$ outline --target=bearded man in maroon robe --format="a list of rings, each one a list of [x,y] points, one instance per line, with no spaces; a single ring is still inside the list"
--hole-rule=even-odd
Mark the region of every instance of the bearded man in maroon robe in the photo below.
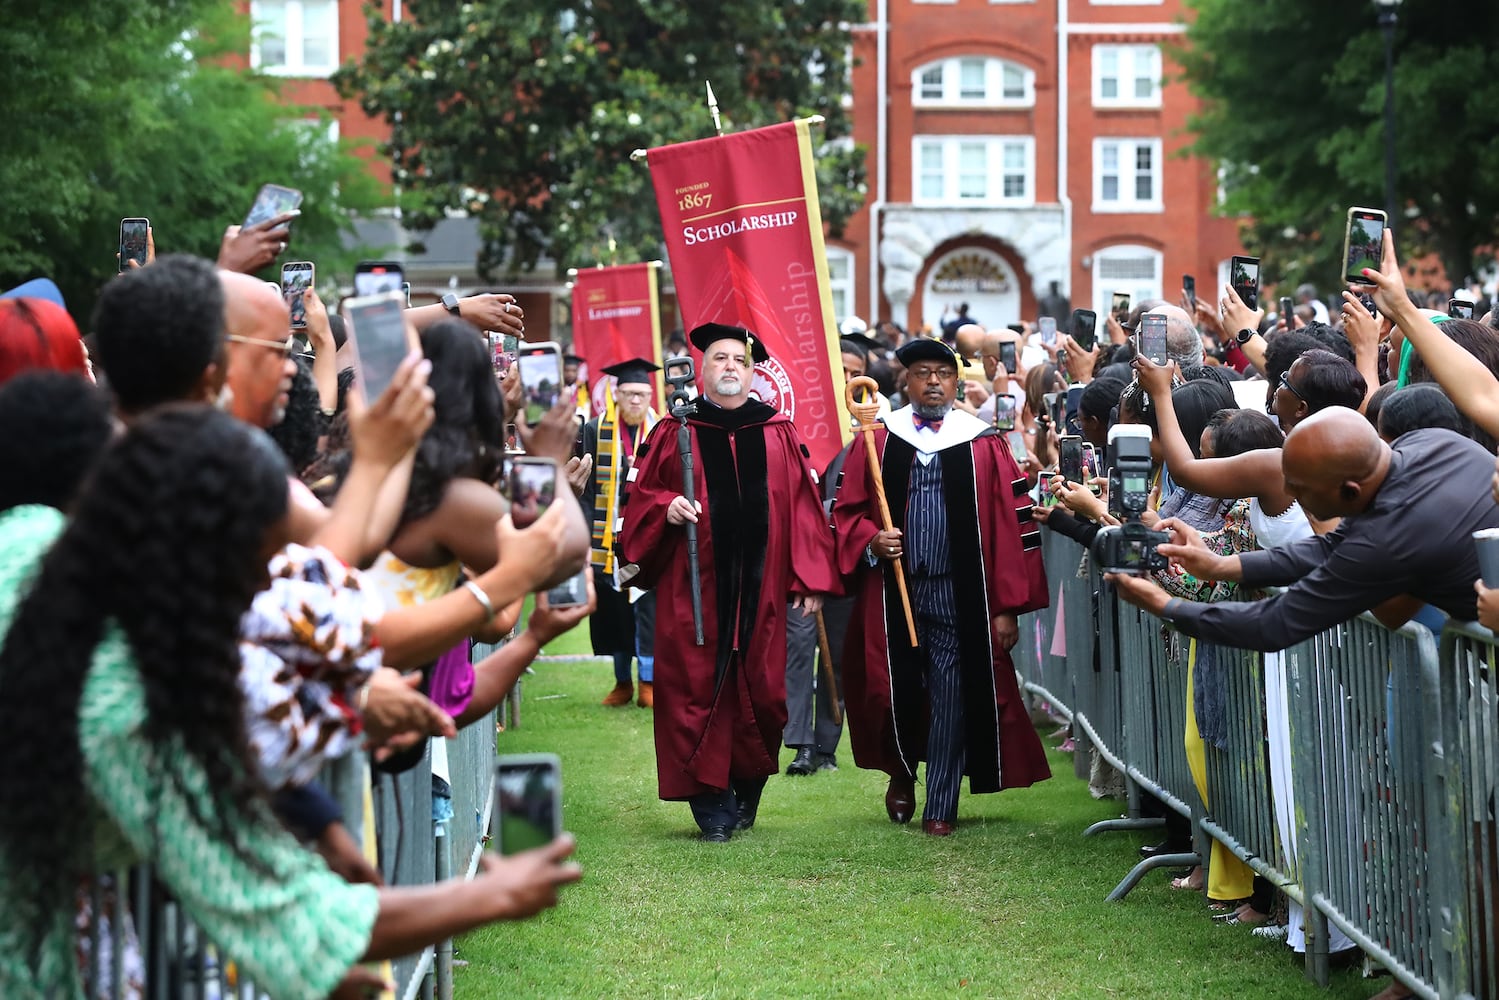
[[[921,338],[896,351],[907,372],[910,404],[885,416],[874,437],[893,528],[883,531],[863,434],[855,438],[833,514],[840,572],[851,577],[856,601],[841,666],[855,763],[890,774],[885,804],[892,822],[907,823],[914,813],[914,781],[918,762],[927,761],[923,831],[941,837],[954,832],[961,779],[967,773],[973,794],[1027,786],[1051,776],[1044,753],[1022,700],[1009,651],[1018,639],[1018,615],[1047,605],[1048,595],[1041,558],[1039,526],[1031,521],[1026,482],[1003,437],[979,419],[952,407],[961,382],[955,354],[938,341]],[[903,558],[919,644],[913,648],[896,584],[894,560]]]
[[[805,450],[789,418],[748,395],[754,364],[769,359],[763,345],[747,330],[714,323],[695,328],[689,338],[703,354],[703,390],[688,418],[696,502],[686,500],[676,420],[661,420],[640,450],[627,487],[619,543],[623,562],[639,568],[630,585],[656,590],[654,720],[660,798],[687,801],[706,841],[720,842],[753,825],[767,776],[777,771],[780,740],[787,718],[785,683],[787,601],[795,614],[814,615],[824,595],[837,591],[832,538]],[[704,645],[695,645],[686,524],[696,524],[704,629]]]

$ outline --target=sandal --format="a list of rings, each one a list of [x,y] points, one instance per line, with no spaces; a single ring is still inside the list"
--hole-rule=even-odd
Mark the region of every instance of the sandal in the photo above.
[[[1203,873],[1201,867],[1196,867],[1185,876],[1173,878],[1169,884],[1172,890],[1197,892],[1203,889]]]

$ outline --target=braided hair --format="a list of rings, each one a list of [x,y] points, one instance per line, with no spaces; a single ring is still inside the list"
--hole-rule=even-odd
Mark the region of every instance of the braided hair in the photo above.
[[[97,647],[112,625],[123,631],[142,684],[146,711],[144,737],[166,757],[186,757],[205,773],[206,799],[192,788],[177,787],[196,821],[243,855],[234,822],[261,794],[246,739],[237,642],[239,620],[265,579],[271,530],[289,506],[285,462],[264,434],[208,407],[179,404],[144,417],[101,457],[78,498],[73,519],[42,561],[31,590],[20,602],[0,652],[0,703],[25,707],[8,721],[10,750],[0,762],[0,850],[15,896],[11,902],[31,905],[37,918],[66,906],[90,861],[85,776],[78,721],[82,691]],[[148,793],[158,802],[169,777],[151,774]],[[36,949],[50,920],[34,919]],[[150,831],[159,850],[160,830]]]

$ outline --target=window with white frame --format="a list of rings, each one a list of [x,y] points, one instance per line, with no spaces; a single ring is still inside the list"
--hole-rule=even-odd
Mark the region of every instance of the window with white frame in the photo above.
[[[329,76],[338,66],[338,0],[254,0],[251,4],[252,34],[251,65],[265,73],[288,76]]]
[[[1094,253],[1092,270],[1094,308],[1101,318],[1111,309],[1113,293],[1117,291],[1129,294],[1133,305],[1149,299],[1162,299],[1162,253],[1151,248],[1137,245],[1118,245],[1104,248]]]
[[[913,103],[919,106],[1029,107],[1034,104],[1034,72],[1021,65],[997,58],[976,56],[945,59],[918,67],[913,73]]]
[[[1093,47],[1093,102],[1095,107],[1159,107],[1161,103],[1161,52],[1158,45],[1123,46],[1119,45],[1098,45]]]
[[[1027,136],[919,136],[915,139],[913,202],[920,204],[1028,205],[1034,201],[1034,139]]]
[[[1093,212],[1162,212],[1162,144],[1160,139],[1133,139],[1101,138],[1095,140],[1093,150]]]
[[[843,320],[854,314],[855,292],[854,269],[854,256],[852,252],[838,247],[827,246],[826,255],[834,319],[836,324],[841,324]]]

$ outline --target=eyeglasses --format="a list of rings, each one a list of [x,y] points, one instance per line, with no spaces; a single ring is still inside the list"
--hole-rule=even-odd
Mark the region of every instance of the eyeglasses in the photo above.
[[[1303,402],[1306,402],[1306,398],[1289,380],[1288,373],[1283,373],[1279,381],[1279,387],[1287,390]],[[1267,400],[1266,410],[1270,413],[1274,413],[1274,402],[1275,394],[1272,392]]]
[[[230,334],[225,334],[225,340],[233,342],[268,348],[279,351],[288,356],[295,350],[295,335],[288,336],[285,342],[275,342],[262,339]]]
[[[617,395],[621,400],[638,401],[644,401],[650,399],[651,395],[650,391],[617,390]]]
[[[924,382],[933,380],[946,381],[956,380],[957,372],[955,368],[945,367],[928,368],[921,367],[908,370],[908,380],[916,382]]]

